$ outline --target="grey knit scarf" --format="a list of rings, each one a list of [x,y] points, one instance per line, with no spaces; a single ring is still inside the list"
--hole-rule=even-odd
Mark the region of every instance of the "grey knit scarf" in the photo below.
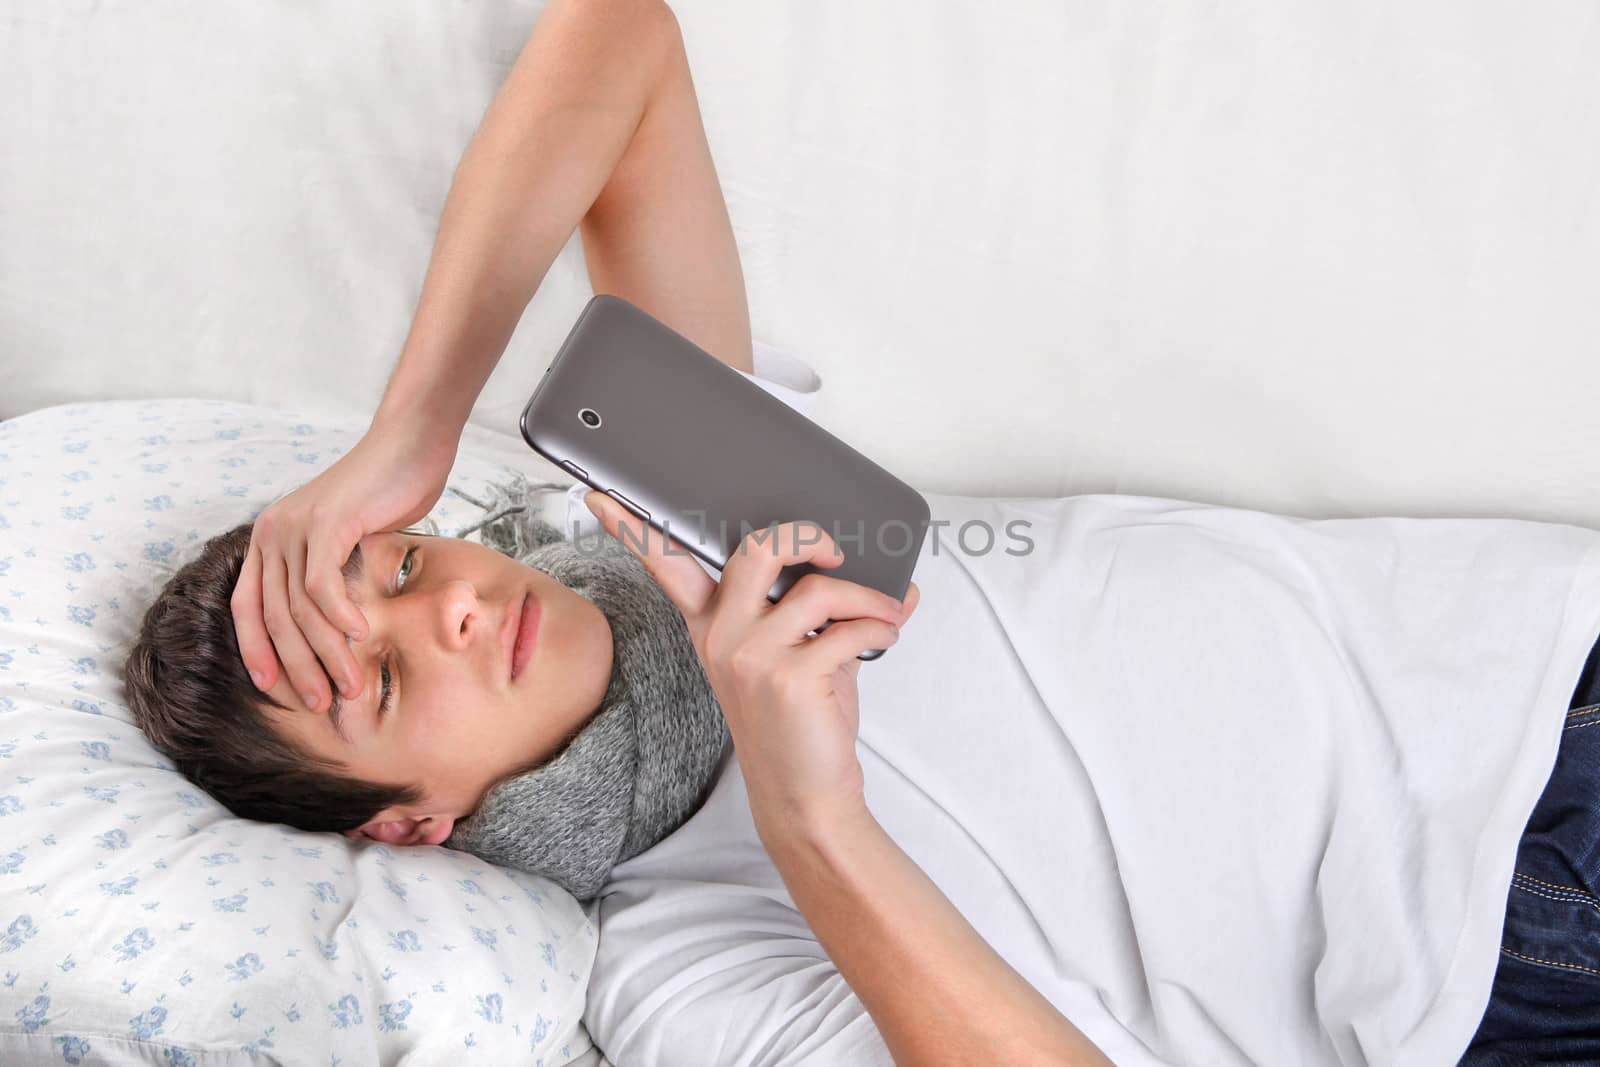
[[[703,803],[730,735],[681,613],[630,550],[602,530],[573,542],[537,515],[532,497],[540,489],[518,476],[509,485],[491,485],[490,518],[457,536],[482,528],[482,542],[552,577],[600,607],[611,627],[614,651],[610,682],[598,709],[562,750],[541,766],[495,784],[468,818],[457,821],[445,847],[471,852],[489,862],[549,877],[583,902],[596,896],[615,865],[646,850],[678,828]]]

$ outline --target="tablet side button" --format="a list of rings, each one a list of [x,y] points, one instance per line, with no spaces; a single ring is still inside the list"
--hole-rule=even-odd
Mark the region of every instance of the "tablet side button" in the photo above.
[[[648,511],[637,505],[627,497],[613,490],[607,490],[606,495],[610,496],[630,512],[645,521],[649,521],[650,517]]]

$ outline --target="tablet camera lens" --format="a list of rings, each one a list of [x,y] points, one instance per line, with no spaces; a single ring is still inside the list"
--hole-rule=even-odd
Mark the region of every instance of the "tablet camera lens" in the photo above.
[[[601,420],[599,414],[590,408],[585,408],[580,410],[579,415],[580,419],[591,428],[599,427]]]

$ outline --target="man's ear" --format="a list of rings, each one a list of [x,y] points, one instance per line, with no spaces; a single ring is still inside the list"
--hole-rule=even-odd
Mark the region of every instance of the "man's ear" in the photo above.
[[[438,845],[443,843],[453,831],[454,817],[447,815],[433,815],[417,818],[396,816],[390,817],[379,816],[356,829],[343,832],[346,837],[355,840],[371,840],[393,845]]]

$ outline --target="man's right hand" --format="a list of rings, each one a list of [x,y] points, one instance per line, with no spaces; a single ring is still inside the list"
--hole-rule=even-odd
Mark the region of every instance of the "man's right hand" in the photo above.
[[[359,640],[367,637],[367,621],[348,596],[341,569],[360,539],[370,533],[401,529],[424,518],[442,495],[459,438],[425,440],[375,424],[352,450],[308,483],[276,501],[255,519],[250,546],[230,602],[241,656],[258,689],[266,691],[276,684],[280,664],[307,707],[319,711],[332,703],[326,680],[331,675],[347,700],[360,694],[362,687],[346,636]]]

